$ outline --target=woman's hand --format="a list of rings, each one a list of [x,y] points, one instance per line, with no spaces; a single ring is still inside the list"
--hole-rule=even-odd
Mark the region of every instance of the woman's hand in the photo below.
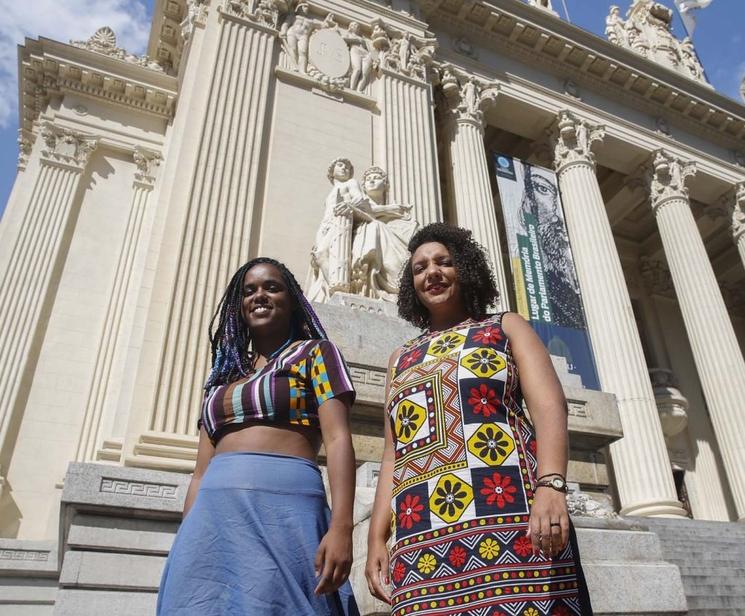
[[[368,553],[365,571],[369,592],[378,599],[386,603],[390,604],[391,600],[387,587],[390,582],[388,573],[389,569],[389,556],[387,548],[384,542],[378,541],[368,542]]]
[[[316,554],[315,563],[315,574],[319,579],[318,584],[314,592],[318,595],[335,592],[348,578],[352,564],[352,528],[344,529],[332,526],[322,539]]]
[[[566,501],[566,495],[549,487],[538,487],[535,492],[534,501],[530,511],[529,528],[526,534],[532,541],[534,556],[540,551],[546,556],[552,557],[558,555],[565,547],[569,538],[569,516]]]

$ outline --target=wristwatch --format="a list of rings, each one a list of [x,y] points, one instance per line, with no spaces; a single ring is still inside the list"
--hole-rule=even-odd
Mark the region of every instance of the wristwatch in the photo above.
[[[560,492],[567,493],[568,491],[567,483],[563,477],[557,475],[547,479],[539,480],[536,484],[536,488],[541,487],[548,487]]]

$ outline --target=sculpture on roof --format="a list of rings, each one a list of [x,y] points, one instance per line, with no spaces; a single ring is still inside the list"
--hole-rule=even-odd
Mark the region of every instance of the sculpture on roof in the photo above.
[[[645,57],[692,79],[708,85],[703,68],[698,58],[691,40],[687,37],[682,40],[676,39],[672,32],[672,11],[667,7],[652,0],[634,0],[628,11],[626,20],[621,18],[619,6],[610,6],[610,11],[606,19],[605,35],[611,43],[631,50]]]

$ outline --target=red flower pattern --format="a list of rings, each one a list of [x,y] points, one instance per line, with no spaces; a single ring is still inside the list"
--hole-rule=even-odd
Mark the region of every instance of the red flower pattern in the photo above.
[[[415,349],[408,354],[403,357],[400,362],[400,369],[403,370],[408,368],[419,360],[422,356],[422,351],[419,349]]]
[[[467,554],[464,548],[456,544],[450,551],[448,555],[448,558],[451,564],[455,567],[461,567],[465,562]]]
[[[474,334],[473,338],[475,341],[485,345],[494,344],[502,339],[502,335],[499,329],[500,328],[488,326]]]
[[[518,537],[515,541],[513,545],[514,551],[519,555],[523,557],[529,556],[532,552],[532,543],[530,539],[523,535]]]
[[[491,478],[484,478],[484,487],[480,490],[481,494],[487,497],[486,500],[488,505],[493,505],[496,501],[496,505],[501,509],[508,503],[513,503],[515,500],[514,495],[517,491],[517,487],[511,484],[511,477],[507,476],[503,477],[496,471]]]
[[[497,395],[494,390],[489,388],[484,382],[477,388],[471,388],[468,402],[473,408],[474,413],[478,414],[483,413],[484,417],[488,417],[492,414],[496,413],[498,401]]]
[[[400,505],[399,520],[400,526],[406,529],[411,529],[413,525],[421,520],[420,512],[424,509],[424,505],[420,501],[420,496],[416,495],[407,494]]]
[[[537,441],[534,439],[529,442],[528,447],[531,453],[535,456],[537,452]]]
[[[405,575],[406,571],[404,564],[400,561],[397,561],[393,569],[392,575],[394,582],[398,583],[402,580]]]

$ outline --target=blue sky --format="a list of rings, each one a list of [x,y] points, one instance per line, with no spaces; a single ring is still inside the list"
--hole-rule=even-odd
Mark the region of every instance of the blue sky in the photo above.
[[[23,42],[23,36],[43,36],[66,42],[70,39],[87,39],[99,26],[108,25],[112,27],[119,37],[119,45],[133,52],[143,52],[147,41],[149,21],[153,0],[31,0],[22,3],[17,0],[0,0],[0,14],[4,15],[0,27],[0,214],[3,211],[16,175],[18,118],[17,45]],[[709,7],[699,12],[694,41],[710,82],[721,93],[739,101],[739,85],[745,75],[745,36],[742,31],[745,20],[745,0],[714,0]],[[602,36],[610,4],[618,4],[624,14],[632,0],[566,0],[569,17],[574,24]],[[676,13],[674,28],[676,36],[683,37],[683,27]],[[564,16],[562,0],[553,0],[555,7]],[[657,0],[672,8],[674,0]]]

